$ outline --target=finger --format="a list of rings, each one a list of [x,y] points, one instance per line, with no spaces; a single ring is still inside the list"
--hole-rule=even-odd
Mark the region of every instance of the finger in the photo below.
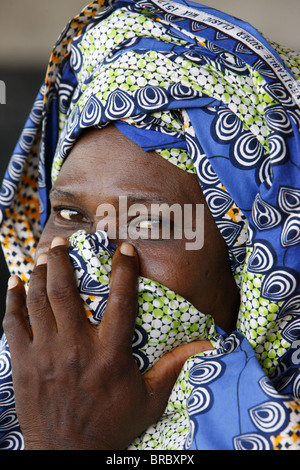
[[[209,340],[202,340],[200,341],[195,341],[188,344],[179,346],[172,351],[164,355],[144,376],[145,383],[149,393],[150,399],[149,412],[155,416],[160,417],[166,406],[172,390],[185,362],[192,356],[201,352],[214,349]]]
[[[32,338],[32,336],[28,320],[26,304],[26,293],[21,279],[17,276],[12,276],[8,282],[8,288],[6,298],[6,310],[3,322],[3,329],[7,339],[10,349],[12,353],[17,353],[26,345],[28,345]]]
[[[57,331],[55,319],[47,295],[47,254],[43,253],[39,257],[30,278],[27,300],[27,304],[30,322],[33,334],[34,340],[42,342],[49,340],[50,334]]]
[[[101,337],[108,342],[111,353],[114,347],[118,354],[128,353],[132,354],[132,340],[135,326],[137,311],[137,290],[139,266],[137,253],[131,244],[125,242],[117,250],[113,258],[110,285],[110,291],[106,309],[99,330]]]
[[[55,318],[58,332],[63,331],[77,335],[81,333],[83,328],[87,328],[88,324],[84,308],[78,289],[74,272],[74,268],[69,255],[69,245],[66,239],[60,237],[56,237],[51,244],[51,248],[48,253],[47,266],[47,293]]]

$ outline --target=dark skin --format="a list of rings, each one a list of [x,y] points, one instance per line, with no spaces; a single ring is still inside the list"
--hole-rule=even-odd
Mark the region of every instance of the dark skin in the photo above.
[[[149,372],[141,375],[130,351],[135,323],[137,296],[137,281],[139,275],[158,281],[184,297],[203,313],[212,315],[218,325],[228,332],[234,329],[239,301],[238,289],[232,276],[225,244],[206,205],[204,227],[204,247],[200,250],[185,250],[186,239],[130,240],[112,239],[118,248],[113,258],[108,305],[100,325],[92,326],[87,320],[75,281],[66,238],[79,229],[94,233],[100,220],[96,214],[98,205],[104,203],[117,204],[119,196],[130,195],[130,202],[142,202],[147,205],[159,200],[171,204],[206,204],[196,176],[184,172],[160,157],[154,152],[147,153],[120,133],[113,125],[100,131],[94,129],[87,132],[72,149],[51,192],[52,211],[38,246],[36,265],[32,274],[27,298],[20,279],[13,277],[10,281],[7,297],[7,309],[4,321],[4,329],[11,351],[16,407],[25,442],[25,449],[123,449],[162,415],[175,382],[185,361],[192,355],[213,348],[209,341],[197,341],[179,347],[159,360]],[[31,320],[31,330],[27,320],[28,312]]]

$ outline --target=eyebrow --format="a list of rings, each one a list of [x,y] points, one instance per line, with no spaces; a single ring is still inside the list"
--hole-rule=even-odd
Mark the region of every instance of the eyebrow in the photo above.
[[[53,198],[57,197],[58,198],[64,198],[74,200],[78,199],[78,197],[74,194],[68,191],[66,191],[54,188],[53,190],[52,188],[49,195],[50,199]]]
[[[156,204],[154,203],[161,204],[167,204],[171,206],[176,202],[171,201],[164,197],[155,194],[149,193],[148,194],[142,193],[126,193],[128,194],[123,194],[119,196],[116,196],[109,201],[113,204],[117,205],[119,202],[119,197],[126,197],[129,204]],[[67,199],[73,201],[83,200],[82,199],[81,195],[57,188],[53,188],[50,192],[50,198],[60,198]]]

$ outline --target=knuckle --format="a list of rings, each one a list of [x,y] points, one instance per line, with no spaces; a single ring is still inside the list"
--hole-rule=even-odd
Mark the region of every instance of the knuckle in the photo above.
[[[136,305],[137,301],[137,297],[134,295],[130,295],[128,292],[114,291],[110,298],[110,307],[115,308],[122,309],[120,310],[125,311],[132,310]]]
[[[5,314],[2,324],[3,329],[6,335],[12,331],[14,330],[15,324],[15,313],[17,313],[13,310],[8,313],[7,311]]]
[[[127,375],[130,366],[127,361],[123,359],[120,355],[118,351],[118,346],[112,347],[107,351],[103,351],[102,355],[97,364],[98,371],[98,375],[106,379],[105,382],[108,387],[110,383],[111,384],[118,384],[118,387],[124,379]]]
[[[42,314],[43,313],[47,310],[48,303],[47,296],[41,292],[33,291],[32,291],[28,293],[27,302],[27,307],[29,312],[31,313],[35,313],[35,314],[39,312]]]
[[[58,303],[67,303],[71,301],[73,297],[73,293],[71,292],[70,287],[67,283],[63,282],[52,282],[48,287],[47,291],[49,299],[50,299],[57,302]]]
[[[67,260],[68,256],[68,249],[66,245],[60,245],[51,249],[48,253],[47,260],[47,264],[49,265],[50,264],[55,267],[56,267],[60,268],[56,270],[60,273],[63,270]]]
[[[38,376],[42,377],[44,381],[54,378],[52,377],[57,377],[58,368],[59,366],[59,362],[55,356],[49,351],[47,352],[48,353],[43,355],[43,360],[38,362],[39,363],[36,368],[38,375]]]
[[[10,335],[14,334],[17,323],[20,321],[20,316],[24,314],[26,311],[26,309],[24,305],[18,305],[15,304],[8,306],[4,315],[2,323],[3,330],[7,336]]]
[[[65,245],[58,245],[51,249],[48,253],[48,260],[56,260],[60,258],[64,255],[68,247]]]
[[[90,362],[90,356],[89,349],[82,344],[78,343],[73,343],[69,348],[65,356],[65,366],[67,370],[71,370],[78,371],[86,368],[86,367]]]

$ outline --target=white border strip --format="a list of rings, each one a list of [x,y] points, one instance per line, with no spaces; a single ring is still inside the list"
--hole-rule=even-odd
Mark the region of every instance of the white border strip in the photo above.
[[[300,84],[282,65],[270,50],[266,47],[257,39],[245,30],[233,24],[215,16],[202,11],[176,3],[170,0],[149,0],[166,12],[172,14],[185,18],[192,19],[213,27],[233,38],[241,42],[263,59],[268,64],[282,84],[290,94],[296,104],[300,107]],[[185,31],[187,30],[182,30],[190,36],[192,35]]]

